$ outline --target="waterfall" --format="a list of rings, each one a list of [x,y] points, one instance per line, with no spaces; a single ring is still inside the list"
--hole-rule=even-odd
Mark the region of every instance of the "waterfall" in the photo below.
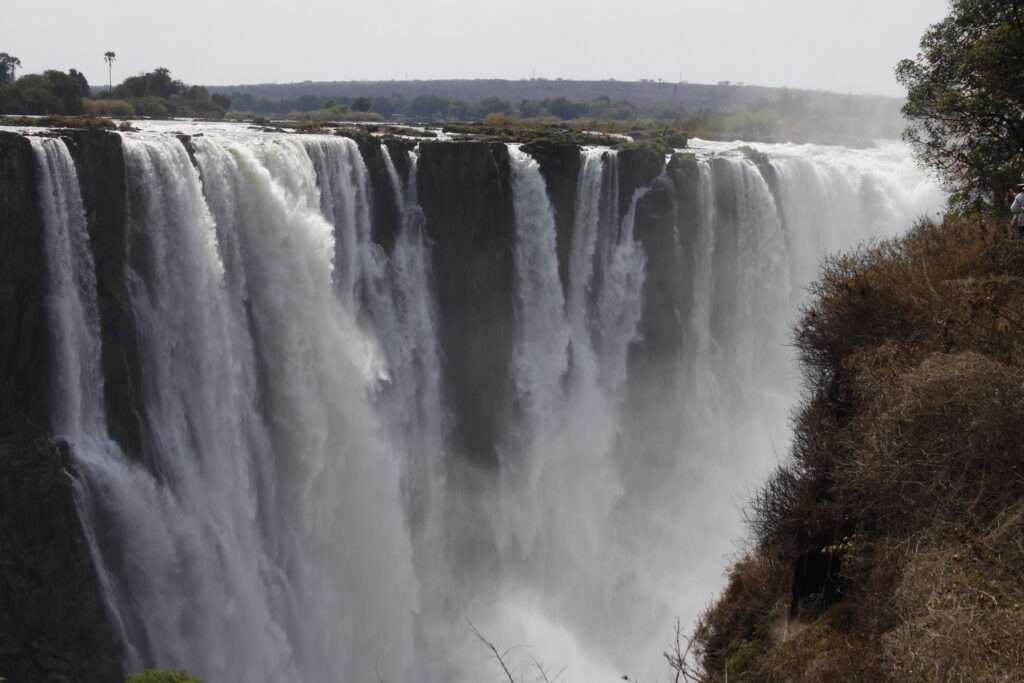
[[[594,270],[594,259],[601,218],[600,210],[604,175],[604,156],[615,153],[599,148],[583,150],[583,160],[578,177],[575,204],[575,213],[570,256],[567,301],[567,313],[570,322],[572,338],[572,356],[576,377],[593,377],[596,371],[588,314],[588,295]]]
[[[110,464],[119,462],[122,453],[107,435],[104,402],[104,382],[101,363],[101,332],[95,269],[75,165],[65,142],[55,138],[32,138],[31,142],[39,171],[41,204],[47,267],[47,294],[46,307],[53,346],[51,417],[55,434],[66,440],[85,479],[76,478],[75,494],[93,559],[114,629],[126,643],[128,656],[136,655],[125,630],[126,606],[112,576],[107,555],[101,550],[99,538],[103,521],[96,513],[104,492],[95,490],[88,481],[92,476],[101,477]]]
[[[113,603],[131,607],[125,623],[131,670],[147,666],[186,667],[212,680],[319,680],[383,675],[405,680],[412,665],[411,615],[417,602],[409,545],[399,501],[398,462],[379,430],[366,397],[362,336],[332,284],[334,227],[321,215],[317,184],[294,180],[316,178],[307,150],[283,140],[270,149],[198,138],[193,141],[198,171],[177,138],[146,134],[124,137],[132,233],[129,280],[142,351],[145,425],[153,457],[151,472],[130,462],[120,452],[85,458],[86,478],[108,541],[98,541],[111,566]]]
[[[478,681],[495,673],[465,626],[469,620],[501,648],[518,646],[569,681],[659,677],[674,617],[689,623],[721,585],[723,558],[734,551],[744,498],[785,455],[799,384],[789,333],[823,255],[866,239],[893,236],[942,198],[898,142],[870,150],[758,144],[756,156],[734,144],[694,141],[694,158],[668,167],[650,186],[635,182],[624,151],[584,147],[562,193],[527,147],[511,144],[496,176],[512,213],[508,239],[487,242],[510,260],[509,310],[509,396],[496,438],[497,465],[481,466],[459,451],[451,393],[436,276],[452,264],[437,261],[433,240],[451,227],[429,221],[431,178],[442,143],[381,142],[378,151],[343,137],[256,132],[235,126],[196,123],[185,142],[155,123],[120,135],[125,158],[127,258],[119,312],[131,317],[134,343],[139,445],[115,444],[104,405],[120,387],[103,375],[106,315],[73,150],[58,138],[31,137],[37,163],[47,269],[46,309],[53,343],[51,414],[54,434],[68,440],[79,474],[76,497],[114,625],[126,645],[126,668],[186,668],[213,682]],[[382,206],[398,218],[393,244],[377,244],[374,220]],[[679,322],[657,348],[644,336],[663,318]]]
[[[367,169],[355,141],[345,138],[305,139],[306,151],[312,160],[320,190],[320,200],[323,216],[334,228],[334,237],[337,243],[335,258],[335,281],[345,305],[351,310],[355,309],[355,299],[358,295],[357,289],[370,245],[371,219]],[[279,178],[291,177],[291,165],[284,165]],[[300,196],[316,196],[309,192],[303,192]],[[271,163],[271,169],[279,167]]]
[[[105,420],[102,396],[103,378],[100,366],[100,324],[96,293],[96,275],[74,163],[65,143],[59,139],[32,138],[32,144],[39,170],[41,205],[45,229],[44,240],[47,258],[49,291],[47,306],[55,349],[54,359],[52,417],[55,431],[72,439],[99,436]]]
[[[567,371],[569,330],[564,318],[564,305],[555,250],[555,221],[545,184],[536,161],[515,145],[510,150],[512,165],[512,188],[516,227],[514,258],[517,274],[517,304],[518,333],[513,370],[517,392],[525,409],[530,427],[543,430],[545,421],[554,418],[558,409],[562,376]]]
[[[407,516],[416,534],[422,533],[436,540],[438,516],[444,483],[443,456],[447,448],[445,418],[442,410],[440,353],[437,342],[435,306],[432,291],[432,276],[428,245],[423,230],[423,215],[416,199],[417,154],[409,151],[409,179],[402,183],[386,145],[380,145],[399,218],[399,230],[391,255],[375,245],[371,248],[366,273],[367,307],[380,343],[387,371],[387,379],[381,391],[380,402],[398,444],[403,451],[403,491]]]

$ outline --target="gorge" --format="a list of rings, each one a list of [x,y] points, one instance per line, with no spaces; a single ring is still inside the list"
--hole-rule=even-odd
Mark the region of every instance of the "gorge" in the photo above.
[[[255,130],[240,124],[141,122],[137,132],[0,128],[0,376],[2,395],[0,537],[13,551],[0,570],[15,597],[0,628],[0,672],[12,680],[108,681],[149,666],[188,669],[214,683],[292,681],[476,681],[494,673],[469,624],[503,647],[523,646],[523,668],[533,657],[571,680],[656,679],[675,618],[688,622],[706,605],[739,535],[742,499],[788,451],[788,416],[801,390],[788,335],[822,256],[869,239],[894,236],[943,203],[943,195],[898,142],[880,142],[870,148],[693,142],[670,156],[643,144],[612,147],[379,135],[311,135]]]

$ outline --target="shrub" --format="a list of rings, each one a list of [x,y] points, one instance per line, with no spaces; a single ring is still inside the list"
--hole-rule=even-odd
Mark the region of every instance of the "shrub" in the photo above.
[[[106,116],[118,118],[127,118],[135,115],[135,109],[129,101],[116,99],[95,99],[87,98],[82,100],[85,114],[96,116]]]
[[[914,551],[895,591],[893,608],[900,615],[900,625],[882,638],[884,655],[898,680],[914,682],[965,680],[980,683],[1024,680],[1024,641],[1020,637],[1020,627],[1024,617],[1024,549],[1019,540],[1024,534],[1024,504],[1018,503],[993,520],[981,536],[955,544],[925,544]]]
[[[137,115],[155,118],[165,118],[177,115],[177,110],[169,99],[153,96],[142,96],[140,97],[132,97],[127,100],[134,109]]]
[[[720,681],[726,670],[749,681],[873,681],[1024,680],[1024,648],[1016,636],[1024,627],[1024,547],[1018,542],[1024,526],[1024,308],[1024,240],[1009,238],[989,220],[949,218],[939,223],[921,222],[902,238],[876,243],[827,260],[795,335],[805,374],[805,397],[795,420],[791,457],[754,497],[748,513],[755,549],[733,568],[726,592],[701,618],[695,637],[709,681]],[[793,610],[801,585],[801,559],[822,553],[838,558],[838,575],[820,587],[830,597]]]
[[[505,126],[514,124],[516,120],[511,116],[504,112],[495,112],[487,115],[484,120],[484,124],[494,126]]]
[[[131,675],[127,678],[126,683],[205,683],[201,679],[197,678],[182,670],[173,671],[167,670],[148,670]]]

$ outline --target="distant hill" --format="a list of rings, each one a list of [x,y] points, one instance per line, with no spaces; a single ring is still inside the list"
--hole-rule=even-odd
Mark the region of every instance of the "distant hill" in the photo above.
[[[833,144],[860,144],[878,138],[898,138],[906,127],[901,115],[902,100],[890,97],[847,95],[825,92],[722,83],[716,85],[649,81],[592,81],[535,79],[511,80],[356,81],[312,82],[207,87],[217,96],[228,96],[233,111],[277,117],[331,120],[365,111],[386,120],[426,122],[457,121],[479,121],[496,114],[527,120],[572,121],[588,125],[597,122],[659,122],[702,137],[772,141],[823,142]]]
[[[244,93],[271,100],[287,99],[307,95],[341,98],[399,96],[411,99],[424,94],[476,103],[492,96],[515,102],[560,98],[586,102],[602,96],[615,100],[625,100],[639,107],[672,106],[692,111],[735,111],[765,100],[770,101],[793,95],[805,97],[819,106],[832,105],[838,111],[851,100],[896,115],[902,103],[901,99],[877,96],[846,95],[835,93],[735,84],[726,81],[719,84],[674,83],[654,81],[620,81],[614,80],[592,81],[536,78],[516,80],[486,79],[441,80],[343,81],[306,81],[295,83],[207,86],[212,93]]]

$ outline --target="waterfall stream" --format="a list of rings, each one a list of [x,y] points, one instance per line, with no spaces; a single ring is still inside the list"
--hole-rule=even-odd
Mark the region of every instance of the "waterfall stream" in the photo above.
[[[760,144],[758,159],[731,145],[698,142],[687,186],[667,169],[650,184],[627,190],[620,152],[582,148],[571,202],[558,204],[539,162],[520,145],[508,145],[508,187],[514,223],[510,400],[501,421],[496,470],[472,467],[454,445],[437,290],[432,234],[419,194],[422,149],[379,144],[379,178],[358,143],[345,137],[252,132],[221,126],[183,140],[157,128],[122,134],[127,198],[125,296],[138,347],[140,452],[131,452],[108,435],[96,262],[73,156],[62,139],[33,137],[45,231],[50,329],[54,340],[52,418],[56,434],[69,442],[80,471],[77,499],[113,621],[124,642],[128,668],[184,668],[215,682],[478,681],[494,674],[485,651],[469,636],[469,622],[504,649],[516,645],[570,681],[659,676],[674,617],[692,620],[721,584],[720,572],[742,531],[738,506],[788,449],[788,416],[799,395],[799,376],[787,339],[822,256],[865,239],[895,235],[942,198],[896,142],[869,150]],[[644,332],[661,315],[678,322],[679,339],[651,353]],[[393,245],[376,243],[375,205],[393,205],[397,223]],[[653,253],[652,216],[668,223],[674,252]],[[485,542],[470,554],[457,542],[470,530]],[[650,208],[671,199],[674,214]]]

